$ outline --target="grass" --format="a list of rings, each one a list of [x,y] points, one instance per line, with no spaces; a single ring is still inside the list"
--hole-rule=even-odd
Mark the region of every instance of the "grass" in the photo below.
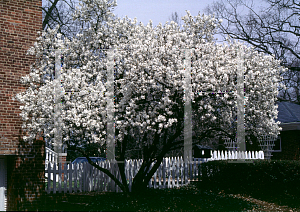
[[[300,211],[300,194],[291,194],[286,192],[280,192],[273,189],[266,190],[256,189],[253,191],[249,192],[243,191],[245,192],[238,191],[238,189],[226,189],[226,190],[222,192],[230,194],[229,193],[233,195],[238,195],[242,193],[244,196],[249,197],[255,198],[255,199],[267,202],[273,203],[277,205],[284,206],[286,206],[293,209],[293,211]]]
[[[139,194],[134,194],[128,197],[122,193],[110,193],[112,192],[102,193],[93,192],[85,193],[57,194],[47,195],[45,199],[41,201],[41,206],[40,210],[57,211],[279,211],[279,209],[285,211],[290,211],[291,207],[289,205],[283,207],[286,203],[274,204],[274,196],[273,199],[269,196],[269,202],[253,198],[248,195],[243,194],[243,196],[234,194],[230,192],[219,191],[217,188],[211,189],[200,189],[201,185],[197,184],[190,184],[187,186],[183,186],[179,188],[171,189],[148,189],[145,193]],[[291,210],[294,211],[300,211],[300,201],[298,201],[298,209]],[[293,205],[294,209],[297,205]]]

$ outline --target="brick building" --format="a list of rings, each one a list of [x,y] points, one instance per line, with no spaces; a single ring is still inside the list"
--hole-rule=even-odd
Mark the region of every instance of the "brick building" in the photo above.
[[[293,160],[300,160],[300,151],[299,153],[300,145],[300,105],[291,102],[285,101],[280,101],[276,104],[278,104],[278,118],[277,120],[281,122],[280,127],[282,127],[282,130],[279,135],[279,139],[275,143],[275,149],[274,147],[275,152],[272,152],[272,159]]]
[[[37,139],[33,145],[29,145],[22,141],[22,132],[21,128],[22,122],[19,109],[20,103],[16,100],[12,99],[16,94],[26,89],[20,82],[20,78],[29,73],[29,68],[35,59],[33,56],[26,55],[27,50],[35,41],[37,36],[37,32],[42,30],[42,0],[0,0],[0,210],[29,210],[36,209],[36,204],[45,190],[44,185],[44,173],[45,169],[44,160],[44,143],[42,139]]]

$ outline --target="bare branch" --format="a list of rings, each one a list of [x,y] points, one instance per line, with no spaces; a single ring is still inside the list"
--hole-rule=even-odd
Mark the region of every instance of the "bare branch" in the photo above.
[[[235,0],[219,0],[205,9],[206,13],[211,14],[215,14],[216,18],[223,19],[223,23],[220,26],[218,33],[224,37],[244,41],[254,47],[257,51],[272,55],[277,59],[281,60],[281,64],[293,72],[299,70],[300,58],[300,50],[299,46],[300,38],[300,28],[299,24],[300,16],[300,5],[297,1],[293,0],[288,1],[284,0],[266,0],[269,6],[259,9],[250,0],[245,1]],[[296,83],[289,83],[291,90],[297,91],[300,90],[296,87]],[[298,93],[295,98],[300,100],[300,93]],[[285,95],[290,101],[295,100],[288,97],[289,95]],[[287,85],[287,81],[282,82]]]

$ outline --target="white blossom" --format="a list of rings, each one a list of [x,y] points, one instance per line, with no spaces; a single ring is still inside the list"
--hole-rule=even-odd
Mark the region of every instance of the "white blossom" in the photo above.
[[[31,68],[30,74],[22,78],[22,82],[29,86],[27,90],[15,97],[23,104],[20,108],[22,111],[21,116],[24,122],[23,128],[28,130],[28,135],[23,138],[29,141],[35,138],[36,134],[41,130],[49,137],[53,136],[55,131],[54,106],[54,81],[49,77],[41,84],[43,76],[53,74],[55,67],[55,49],[61,49],[64,62],[61,72],[62,94],[62,109],[61,114],[64,142],[68,142],[70,132],[74,133],[73,137],[78,139],[80,144],[80,137],[85,132],[89,141],[103,143],[106,137],[107,114],[106,89],[106,69],[109,62],[107,58],[100,58],[99,54],[106,54],[100,47],[113,47],[117,49],[114,59],[115,64],[118,64],[118,74],[122,73],[124,77],[115,77],[114,86],[120,85],[115,91],[115,118],[123,121],[116,121],[116,126],[119,130],[119,135],[115,138],[122,142],[124,135],[128,134],[126,127],[137,128],[139,132],[160,132],[164,128],[172,127],[184,117],[179,117],[176,108],[184,109],[184,63],[185,55],[183,49],[193,49],[192,54],[191,82],[192,92],[191,98],[203,125],[208,128],[212,125],[218,123],[227,129],[236,118],[236,94],[229,91],[236,91],[237,62],[241,59],[235,54],[239,48],[244,48],[245,80],[245,122],[246,128],[253,130],[258,134],[265,132],[277,134],[279,129],[278,124],[274,120],[278,113],[275,104],[279,79],[280,62],[270,56],[266,56],[255,51],[238,42],[230,42],[225,45],[218,44],[213,41],[213,35],[219,23],[213,16],[198,15],[194,17],[188,12],[183,18],[184,24],[182,29],[175,23],[160,24],[153,29],[151,20],[146,26],[136,25],[137,19],[132,20],[127,17],[114,19],[114,14],[107,10],[107,6],[104,0],[82,0],[81,6],[73,15],[74,19],[84,20],[92,25],[87,30],[91,37],[93,44],[87,45],[85,36],[80,33],[71,40],[62,40],[57,28],[46,31],[29,50],[28,54],[34,54],[39,58]],[[105,24],[96,25],[93,18],[102,11]],[[224,95],[219,94],[211,98],[206,91],[223,91],[227,91]],[[141,101],[149,103],[142,106]],[[253,127],[254,120],[257,127]]]

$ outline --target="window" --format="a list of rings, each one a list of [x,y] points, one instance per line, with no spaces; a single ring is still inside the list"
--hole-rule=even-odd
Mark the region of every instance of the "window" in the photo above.
[[[281,138],[282,137],[278,136],[274,143],[275,145],[273,149],[274,151],[272,152],[282,152],[281,145]]]

